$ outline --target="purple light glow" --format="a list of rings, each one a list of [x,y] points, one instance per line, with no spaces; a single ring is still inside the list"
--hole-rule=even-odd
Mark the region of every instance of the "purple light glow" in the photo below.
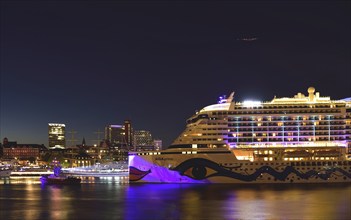
[[[156,182],[177,183],[209,183],[209,181],[207,180],[196,180],[189,178],[190,177],[180,175],[178,171],[173,171],[165,167],[158,166],[146,160],[139,156],[135,155],[130,155],[129,158],[129,166],[132,166],[143,171],[150,170],[152,172],[148,174],[142,178],[139,182]]]
[[[122,128],[124,126],[120,125],[111,125],[112,128]]]

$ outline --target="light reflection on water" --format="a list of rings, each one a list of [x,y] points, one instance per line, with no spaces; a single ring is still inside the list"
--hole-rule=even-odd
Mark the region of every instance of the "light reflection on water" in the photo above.
[[[226,185],[168,184],[128,184],[128,177],[102,177],[98,178],[84,177],[80,186],[49,186],[41,185],[38,177],[12,178],[5,180],[0,179],[0,219],[143,219],[348,219],[351,214],[351,184],[336,184],[320,185],[316,184],[302,185]]]

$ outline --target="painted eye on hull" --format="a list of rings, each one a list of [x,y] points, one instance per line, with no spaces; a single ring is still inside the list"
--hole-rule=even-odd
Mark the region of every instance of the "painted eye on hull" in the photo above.
[[[194,179],[201,180],[206,178],[211,175],[216,173],[216,171],[210,168],[200,165],[195,165],[194,167],[190,167],[188,170],[184,171],[183,175],[189,176],[190,177]]]
[[[211,161],[203,159],[197,158],[195,159],[191,159],[186,161],[182,163],[172,170],[178,171],[181,175],[184,175],[197,180],[202,180],[215,175],[221,170],[221,167],[217,164]]]

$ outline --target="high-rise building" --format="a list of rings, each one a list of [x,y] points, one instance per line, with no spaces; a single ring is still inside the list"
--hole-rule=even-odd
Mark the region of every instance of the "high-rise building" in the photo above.
[[[49,143],[49,149],[65,149],[65,124],[51,123],[48,124]]]
[[[125,139],[127,144],[129,148],[133,146],[133,131],[132,127],[131,122],[130,120],[125,120],[124,123],[124,127]]]
[[[162,140],[156,139],[153,141],[154,143],[155,150],[162,150]]]
[[[135,130],[134,133],[134,146],[135,146],[137,150],[154,150],[154,145],[151,133],[150,131],[142,130]]]
[[[126,141],[124,127],[121,125],[109,125],[105,127],[105,138],[110,144],[113,148],[119,148],[119,149],[126,146]]]
[[[131,121],[129,120],[125,120],[123,125],[109,125],[105,127],[105,139],[113,148],[129,150],[132,149],[133,143],[133,129],[131,125]]]

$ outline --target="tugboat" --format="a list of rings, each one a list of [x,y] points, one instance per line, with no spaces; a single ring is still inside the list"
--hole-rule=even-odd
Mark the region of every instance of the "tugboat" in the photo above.
[[[58,161],[54,161],[54,174],[48,175],[42,175],[40,178],[41,183],[43,184],[54,185],[76,185],[81,183],[81,179],[76,177],[69,176],[65,176],[62,172],[62,168],[59,162]]]

